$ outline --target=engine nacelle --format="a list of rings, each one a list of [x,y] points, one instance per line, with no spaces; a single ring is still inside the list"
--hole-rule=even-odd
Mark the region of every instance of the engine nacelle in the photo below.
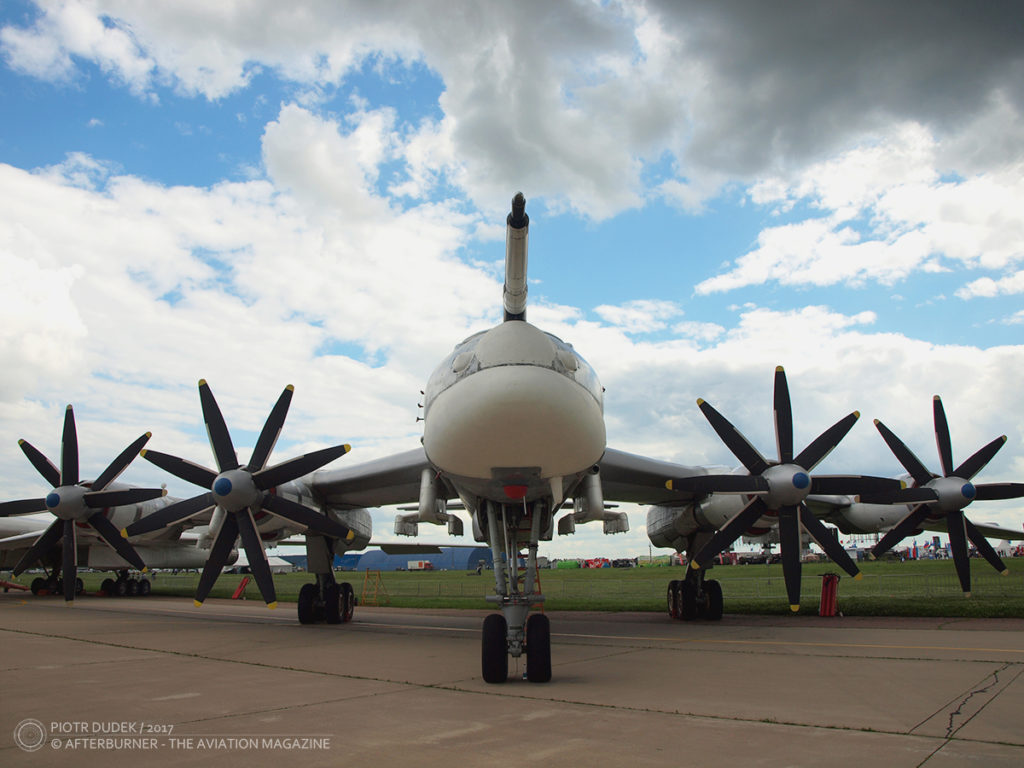
[[[720,528],[746,505],[743,497],[734,495],[713,495],[701,501],[678,507],[653,506],[647,512],[647,534],[653,545],[662,548],[670,548],[680,551],[685,550],[694,535],[701,532],[710,533]]]
[[[829,513],[824,519],[835,526],[846,535],[857,534],[876,533],[893,527],[904,517],[908,514],[910,508],[905,505],[886,505],[855,502],[846,507],[837,509]]]

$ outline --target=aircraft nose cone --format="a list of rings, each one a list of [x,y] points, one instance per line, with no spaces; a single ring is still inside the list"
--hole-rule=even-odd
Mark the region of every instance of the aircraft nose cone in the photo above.
[[[214,482],[213,491],[219,496],[228,496],[231,492],[233,487],[229,478],[221,477]]]

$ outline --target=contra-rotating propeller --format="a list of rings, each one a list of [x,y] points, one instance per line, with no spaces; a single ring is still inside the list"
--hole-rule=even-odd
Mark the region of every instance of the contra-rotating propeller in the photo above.
[[[36,469],[53,488],[45,498],[20,500],[0,503],[0,517],[48,511],[57,518],[33,544],[13,569],[14,575],[19,575],[60,543],[62,547],[62,576],[65,599],[70,604],[74,599],[77,577],[77,525],[89,526],[126,561],[139,570],[145,570],[145,564],[131,545],[120,536],[116,528],[103,513],[106,508],[139,503],[166,495],[166,490],[137,488],[117,490],[105,490],[128,466],[152,435],[147,432],[130,445],[91,483],[80,481],[78,441],[73,409],[69,404],[66,409],[62,438],[60,471],[38,450],[25,440],[19,440],[19,446]]]
[[[324,535],[351,541],[355,533],[346,526],[301,504],[274,494],[272,489],[316,470],[348,452],[349,445],[341,445],[313,452],[270,467],[265,466],[283,426],[293,393],[291,384],[285,388],[266,421],[247,465],[240,465],[223,416],[206,381],[199,380],[199,392],[203,415],[218,470],[214,471],[177,457],[149,450],[142,452],[143,457],[177,477],[207,489],[204,493],[169,506],[128,526],[121,535],[132,536],[157,530],[216,507],[224,510],[223,521],[218,531],[197,586],[194,604],[201,605],[209,594],[239,536],[261,595],[270,608],[276,607],[276,594],[269,566],[254,519],[261,510]]]
[[[702,475],[670,480],[667,484],[670,489],[700,493],[741,493],[754,497],[713,536],[691,561],[691,566],[696,569],[709,562],[727,546],[746,532],[762,517],[777,517],[786,588],[792,612],[799,611],[801,564],[800,526],[811,535],[828,556],[854,578],[860,578],[860,571],[843,548],[803,502],[809,494],[870,495],[880,503],[899,497],[903,484],[897,480],[866,476],[813,476],[809,474],[839,443],[859,418],[859,412],[852,412],[824,432],[794,458],[791,400],[784,370],[780,365],[775,371],[774,392],[774,416],[778,455],[777,463],[765,459],[736,428],[707,402],[699,398],[698,405],[718,435],[749,472],[748,476],[726,475]]]
[[[918,487],[931,489],[938,499],[916,506],[878,542],[871,552],[872,557],[878,557],[919,527],[928,518],[945,518],[954,563],[963,592],[967,597],[971,594],[970,567],[967,540],[973,542],[982,556],[997,570],[1005,575],[1009,571],[981,532],[964,514],[963,510],[975,500],[997,500],[1024,497],[1024,483],[997,483],[973,484],[970,480],[986,466],[1008,439],[1005,435],[998,437],[980,449],[954,469],[949,428],[940,397],[936,394],[933,398],[933,413],[936,439],[943,475],[939,476],[929,471],[904,443],[878,419],[874,423],[891,450],[912,477]]]

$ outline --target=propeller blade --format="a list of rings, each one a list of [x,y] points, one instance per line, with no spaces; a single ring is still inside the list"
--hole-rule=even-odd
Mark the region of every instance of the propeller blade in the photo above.
[[[294,388],[292,385],[288,385],[283,391],[271,412],[262,430],[247,466],[250,473],[262,470],[265,466],[281,432],[290,404]]]
[[[754,524],[764,513],[767,509],[760,498],[755,498],[743,509],[732,518],[708,541],[695,558],[691,559],[691,567],[699,569],[702,563],[708,563],[727,546],[738,538]]]
[[[801,566],[800,556],[801,550],[799,523],[797,516],[797,508],[792,506],[779,509],[779,534],[784,578],[791,611],[799,612],[800,594]]]
[[[312,472],[327,464],[346,453],[350,450],[350,446],[346,444],[319,450],[284,462],[275,466],[267,468],[253,474],[253,480],[257,488],[261,490],[266,490],[296,479]]]
[[[26,499],[0,503],[0,517],[27,514],[38,512],[43,512],[47,510],[45,499]]]
[[[917,529],[928,515],[929,509],[927,505],[922,504],[917,506],[909,513],[895,526],[887,532],[871,551],[871,555],[876,558],[882,555],[913,531]]]
[[[64,520],[63,541],[63,552],[62,573],[65,601],[68,603],[73,602],[76,590],[77,568],[76,534],[74,520]]]
[[[707,402],[702,399],[697,399],[698,406],[720,438],[752,475],[759,475],[765,471],[769,465],[765,459],[733,425]]]
[[[994,456],[1002,447],[1008,438],[1004,435],[995,439],[979,450],[953,471],[955,476],[964,478],[968,480],[972,479]]]
[[[269,494],[263,498],[263,508],[278,516],[305,527],[315,532],[349,541],[354,538],[354,532],[346,526],[301,504],[280,496]]]
[[[79,479],[78,443],[73,408],[69,404],[66,409],[62,440],[61,455],[61,474],[59,486],[77,485]]]
[[[207,489],[211,488],[218,475],[211,470],[191,462],[172,455],[150,450],[144,450],[140,452],[142,457],[173,475],[181,479]]]
[[[791,402],[786,376],[782,366],[778,366],[775,373],[774,396],[774,417],[778,454],[780,463],[785,464],[791,463],[793,458],[793,424]]]
[[[842,440],[860,417],[860,413],[855,411],[838,421],[815,439],[792,462],[809,472],[827,456]]]
[[[941,466],[944,476],[948,477],[953,474],[953,466],[950,431],[940,396],[936,395],[933,398],[933,409],[936,441],[940,457]],[[970,589],[965,589],[966,593]]]
[[[860,494],[860,502],[868,504],[908,504],[937,501],[938,495],[933,489],[916,487],[914,488],[906,488],[889,492]]]
[[[276,594],[268,561],[262,545],[250,510],[245,509],[234,514],[248,560],[250,569],[255,579],[260,592],[269,609],[277,608]]]
[[[850,476],[833,475],[829,476],[812,476],[811,494],[840,495],[852,495],[892,493],[903,489],[903,483],[895,479],[870,476],[848,475]],[[931,493],[929,498],[934,500],[935,494]]]
[[[186,519],[206,510],[215,504],[212,492],[207,492],[192,498],[177,502],[144,517],[130,525],[122,532],[122,536],[135,536],[155,531]]]
[[[1000,500],[1024,497],[1024,484],[1020,483],[987,483],[975,485],[976,495],[975,500]]]
[[[824,525],[805,505],[801,505],[799,512],[800,520],[804,527],[831,559],[851,576],[856,579],[860,579],[860,571],[852,559],[836,538]]]
[[[876,419],[874,424],[893,453],[901,464],[913,478],[918,486],[924,486],[934,478],[923,464],[901,439],[888,429],[881,421]]]
[[[227,514],[214,542],[199,580],[194,600],[196,607],[204,602],[227,561],[238,535],[238,527],[234,514]]]
[[[760,475],[697,475],[688,477],[674,479],[667,481],[666,485],[669,490],[686,491],[700,494],[719,493],[739,493],[750,494],[767,493],[769,489],[767,481]]]
[[[152,432],[147,432],[136,440],[123,451],[93,482],[91,487],[93,491],[102,491],[122,473],[140,452],[146,443],[152,437]]]
[[[958,578],[965,596],[969,597],[971,593],[971,580],[969,556],[966,535],[965,518],[962,510],[950,510],[947,514],[947,532],[949,536],[951,551]]]
[[[84,502],[88,508],[98,509],[135,504],[153,499],[162,497],[167,495],[167,491],[163,489],[130,488],[122,490],[89,492],[83,495]]]
[[[140,571],[146,570],[145,563],[127,540],[122,537],[117,529],[100,511],[88,518],[88,522],[111,547],[127,562]]]
[[[25,440],[21,439],[18,442],[23,452],[37,470],[51,487],[55,488],[61,485],[60,478],[60,471],[40,452]]]
[[[58,518],[54,520],[46,530],[26,552],[15,566],[12,572],[14,576],[18,576],[53,548],[61,538],[64,531],[63,520]]]
[[[205,379],[199,381],[199,391],[204,421],[206,425],[211,445],[219,471],[223,472],[240,467],[231,438],[222,414],[212,393]]]
[[[970,541],[974,543],[979,553],[998,571],[1004,575],[1008,575],[1008,570],[999,556],[979,529],[965,516],[964,518],[966,533]]]

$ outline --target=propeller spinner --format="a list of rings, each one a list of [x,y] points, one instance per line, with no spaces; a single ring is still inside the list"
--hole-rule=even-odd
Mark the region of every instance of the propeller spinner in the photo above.
[[[904,442],[877,419],[875,425],[891,450],[919,487],[931,489],[937,496],[937,500],[917,505],[877,543],[870,554],[877,558],[918,528],[928,517],[940,517],[944,515],[955,567],[964,595],[971,596],[970,566],[967,541],[974,543],[979,553],[997,570],[1005,575],[1009,571],[981,532],[964,514],[963,510],[975,500],[997,500],[1024,497],[1024,483],[997,483],[973,484],[971,479],[986,466],[1007,440],[1005,435],[995,438],[956,468],[953,463],[950,432],[941,399],[937,394],[933,399],[933,414],[936,439],[943,475],[939,476],[929,471]]]
[[[61,451],[61,466],[59,470],[39,451],[25,440],[19,440],[19,445],[31,463],[53,488],[45,498],[20,500],[0,503],[0,517],[48,511],[56,518],[13,568],[14,575],[19,575],[60,544],[63,550],[61,569],[65,599],[69,604],[74,600],[77,577],[77,525],[89,526],[127,562],[139,570],[145,570],[145,564],[131,545],[119,535],[117,530],[104,514],[104,508],[134,504],[163,496],[167,492],[162,489],[133,488],[120,490],[105,490],[128,466],[152,435],[147,432],[130,445],[91,483],[81,482],[79,476],[79,452],[73,406],[68,405],[65,413]]]
[[[316,470],[348,452],[349,445],[340,445],[306,454],[271,467],[265,466],[283,426],[293,393],[291,384],[285,388],[266,421],[247,465],[240,465],[223,416],[206,381],[200,380],[199,391],[202,410],[217,468],[212,470],[171,455],[148,450],[142,452],[143,457],[175,476],[206,489],[204,493],[169,506],[130,525],[121,535],[132,536],[157,530],[216,507],[223,509],[225,514],[200,578],[195,595],[196,606],[205,601],[239,536],[261,595],[270,608],[276,607],[276,594],[269,566],[253,516],[262,510],[320,534],[351,541],[355,534],[349,528],[303,505],[272,493],[272,489]]]

